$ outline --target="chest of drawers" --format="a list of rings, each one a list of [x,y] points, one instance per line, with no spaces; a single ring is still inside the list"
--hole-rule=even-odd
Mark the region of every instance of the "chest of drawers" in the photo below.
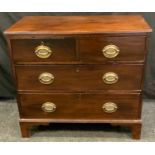
[[[20,116],[20,124],[22,137],[30,137],[30,128],[34,125],[53,123],[107,123],[130,126],[132,133],[132,137],[136,139],[140,138],[141,128],[141,100],[145,59],[147,50],[147,45],[148,35],[152,30],[141,16],[36,16],[38,17],[29,16],[22,19],[14,25],[5,31],[8,41],[10,49],[10,59],[12,64],[13,74],[17,91],[17,99]]]

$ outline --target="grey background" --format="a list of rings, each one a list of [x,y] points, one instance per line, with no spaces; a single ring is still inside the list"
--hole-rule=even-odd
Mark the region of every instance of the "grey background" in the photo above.
[[[104,12],[96,13],[78,13],[72,12],[66,13],[68,12],[62,13],[55,12],[47,13],[23,13],[25,12],[18,13],[14,13],[8,12],[10,13],[0,13],[0,99],[9,98],[14,98],[16,93],[13,83],[11,73],[11,69],[9,61],[9,59],[7,51],[7,43],[4,35],[3,34],[4,30],[6,29],[24,16],[34,15],[32,16],[45,15],[100,15],[123,14],[123,15],[130,14],[134,15],[139,14],[143,16],[153,29],[155,28],[155,13],[146,13],[148,12],[142,13],[125,13],[127,12],[121,13],[102,13]],[[144,93],[144,97],[147,98],[155,98],[155,64],[154,66],[155,58],[155,54],[154,49],[155,51],[155,44],[154,46],[155,40],[155,33],[154,30],[150,37],[149,49],[148,54],[147,61],[147,65],[145,74]]]

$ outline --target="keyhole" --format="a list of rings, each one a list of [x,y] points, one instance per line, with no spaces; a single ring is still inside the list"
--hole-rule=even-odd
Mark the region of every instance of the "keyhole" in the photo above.
[[[78,67],[76,70],[77,73],[80,71]]]

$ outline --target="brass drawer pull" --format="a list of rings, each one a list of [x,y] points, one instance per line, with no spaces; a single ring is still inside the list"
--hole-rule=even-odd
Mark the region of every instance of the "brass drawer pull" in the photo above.
[[[45,72],[41,74],[40,74],[38,78],[41,83],[44,84],[50,84],[54,82],[54,75],[50,73],[46,72]]]
[[[117,57],[120,51],[118,47],[115,45],[108,45],[104,47],[102,51],[104,56],[107,58],[113,58]]]
[[[106,102],[108,103],[103,104],[102,108],[104,111],[104,112],[108,113],[112,113],[117,111],[118,107],[116,103],[110,102]]]
[[[42,107],[41,107],[44,112],[46,112],[50,113],[55,111],[56,109],[56,105],[54,103],[50,102],[46,102],[42,104]]]
[[[103,82],[107,84],[113,84],[117,82],[119,78],[117,74],[113,72],[108,72],[104,74],[102,78]]]
[[[46,58],[49,58],[51,56],[52,52],[53,51],[49,48],[51,47],[45,46],[42,42],[42,44],[37,47],[36,46],[35,53],[39,58],[44,58],[42,59]]]

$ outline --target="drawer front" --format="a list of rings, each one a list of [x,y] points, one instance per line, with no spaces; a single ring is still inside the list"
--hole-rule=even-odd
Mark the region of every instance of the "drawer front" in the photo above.
[[[33,65],[26,66],[18,65],[20,66],[16,66],[17,82],[18,86],[18,90],[27,91],[27,90],[36,91],[87,91],[100,90],[98,91],[105,90],[140,90],[141,88],[141,82],[143,67],[143,65],[73,65],[64,65],[66,66],[60,65],[44,65],[46,66],[41,65],[37,66]]]
[[[73,61],[76,59],[75,44],[75,40],[73,39],[57,39],[43,40],[33,39],[35,40],[24,39],[22,40],[12,40],[11,43],[13,53],[13,57],[15,62],[56,62],[60,62]]]
[[[139,95],[137,94],[132,95],[106,94],[24,94],[20,95],[20,97],[21,102],[20,103],[21,113],[21,117],[24,118],[38,118],[69,119],[136,119],[139,117],[140,113],[140,106]]]
[[[128,37],[95,37],[83,38],[79,39],[79,45],[80,57],[81,61],[86,62],[96,62],[115,61],[144,61],[145,51],[145,37],[139,37],[132,36]]]

